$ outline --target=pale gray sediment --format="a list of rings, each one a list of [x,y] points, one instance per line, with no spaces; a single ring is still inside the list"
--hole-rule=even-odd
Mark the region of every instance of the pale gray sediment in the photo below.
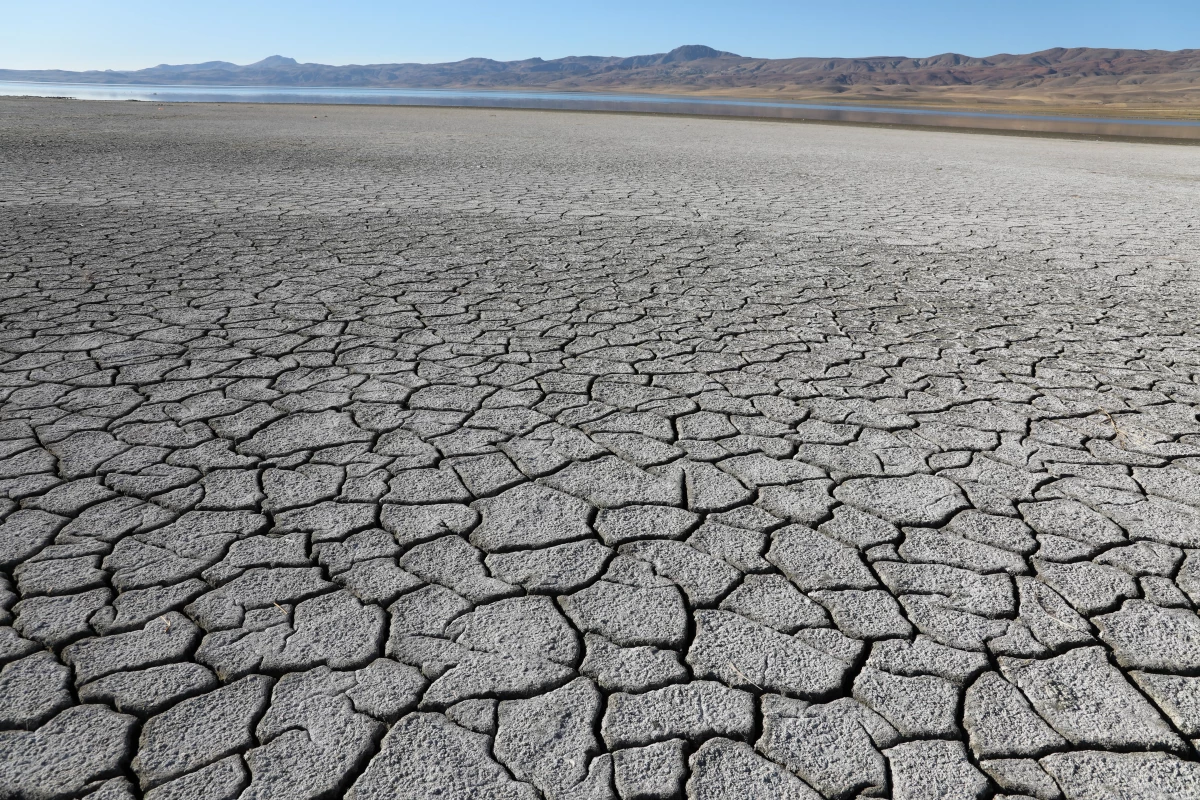
[[[33,798],[621,798],[1200,798],[1200,395],[1199,152],[1190,148],[686,118],[375,107],[148,105],[0,99],[0,734],[0,795]]]

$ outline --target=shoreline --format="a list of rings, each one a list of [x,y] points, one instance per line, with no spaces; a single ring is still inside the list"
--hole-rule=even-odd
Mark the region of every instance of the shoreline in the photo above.
[[[1012,114],[1053,117],[1094,115],[1119,121],[1200,122],[1200,105],[1165,106],[1135,105],[1123,100],[1120,107],[1102,103],[1064,104],[1044,103],[1009,96],[987,99],[980,95],[970,95],[960,99],[925,95],[909,98],[837,94],[748,92],[707,89],[692,91],[679,87],[638,87],[600,91],[568,87],[501,85],[482,87],[460,86],[389,86],[379,85],[333,86],[313,85],[180,83],[172,84],[72,81],[17,80],[0,78],[0,84],[41,84],[103,88],[163,88],[175,90],[197,89],[345,91],[349,90],[414,92],[521,93],[536,95],[577,94],[597,97],[632,96],[681,100],[695,98],[697,102],[719,102],[776,103],[801,105],[872,106],[901,110],[975,114]],[[1155,116],[1154,112],[1162,112],[1167,116]]]
[[[87,103],[189,106],[242,107],[246,108],[268,106],[321,108],[426,109],[529,112],[632,116],[805,124],[927,132],[941,132],[1033,138],[1138,144],[1164,144],[1200,147],[1200,126],[1196,127],[1194,139],[1183,136],[1153,136],[1125,133],[1053,130],[1034,130],[1010,127],[902,122],[867,120],[801,118],[735,113],[715,114],[645,110],[567,108],[531,108],[458,104],[419,104],[343,103],[223,101],[154,101],[135,99],[82,99],[68,96],[0,95],[0,102],[25,101],[45,101]],[[1167,126],[1168,130],[1189,131],[1191,126]],[[1135,126],[1140,129],[1152,126],[1143,123]],[[959,117],[965,121],[980,117]],[[1101,125],[1121,125],[1116,121]],[[1065,123],[1079,125],[1087,123]]]
[[[174,84],[16,80],[0,78],[0,85],[70,87],[85,90],[142,90],[161,89],[167,92],[208,91],[243,92],[247,91],[332,93],[347,92],[443,93],[462,96],[517,95],[541,96],[553,101],[556,97],[571,96],[582,102],[586,98],[593,98],[593,102],[622,102],[622,98],[638,98],[640,102],[685,103],[691,101],[701,104],[820,109],[863,110],[917,115],[938,114],[975,117],[1072,119],[1186,126],[1200,125],[1200,105],[1174,107],[1130,104],[1124,100],[1118,104],[1050,104],[1009,97],[990,100],[974,94],[963,98],[921,96],[908,98],[838,94],[742,93],[732,90],[688,90],[678,87],[593,90],[564,87],[501,85],[482,88],[465,86],[331,86],[314,85],[178,83]],[[77,97],[83,100],[136,99],[128,98]],[[226,102],[219,100],[187,100],[171,102]]]

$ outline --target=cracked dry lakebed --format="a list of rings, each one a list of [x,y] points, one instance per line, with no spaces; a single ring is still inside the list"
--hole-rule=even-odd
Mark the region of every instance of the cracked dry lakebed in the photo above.
[[[538,800],[986,800],[1138,800],[1200,798],[1200,283],[1200,148],[707,119],[431,108],[169,105],[6,99],[0,115],[0,797],[38,799],[145,800]]]

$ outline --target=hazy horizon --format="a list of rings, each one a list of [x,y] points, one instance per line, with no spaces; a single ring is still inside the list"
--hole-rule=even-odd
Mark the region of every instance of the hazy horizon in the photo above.
[[[356,62],[334,63],[297,59],[285,53],[273,53],[244,62],[230,61],[226,59],[207,59],[185,62],[162,62],[118,69],[103,67],[75,70],[66,70],[60,67],[26,68],[32,70],[44,69],[78,72],[130,72],[161,67],[189,66],[208,63],[230,63],[240,67],[251,66],[277,58],[290,59],[301,65],[308,64],[337,67],[371,66],[379,64],[400,64],[437,65],[478,59],[502,62],[517,62],[541,59],[547,61],[565,58],[626,58],[667,53],[674,49],[686,45],[675,45],[645,53],[573,53],[553,58],[537,55],[506,59],[494,59],[487,56],[472,56],[446,61],[428,61]],[[1070,50],[1085,49],[1110,50],[1155,50],[1170,52],[1200,49],[1200,44],[1195,48],[1179,48],[1172,51],[1165,48],[1146,48],[1112,47],[1104,45],[1072,44],[1051,46],[1038,51],[1000,51],[984,53],[972,53],[950,50],[934,53],[874,53],[868,54],[800,53],[789,56],[763,56],[753,53],[734,53],[740,57],[759,59],[774,58],[816,58],[868,60],[892,58],[932,59],[945,55],[958,55],[970,58],[981,59],[998,56],[1024,55],[1056,49]],[[4,64],[0,62],[0,69],[15,69]],[[688,42],[687,45],[707,45],[702,42]]]
[[[1179,50],[1200,46],[1200,4],[1178,0],[1141,3],[1069,0],[1049,8],[1031,0],[1018,0],[1000,7],[971,7],[945,0],[918,0],[904,4],[866,0],[851,15],[825,4],[767,2],[736,8],[724,3],[667,1],[653,6],[621,0],[599,8],[578,8],[537,0],[512,3],[502,9],[476,0],[458,4],[453,14],[414,3],[351,0],[332,13],[319,2],[268,0],[251,8],[231,0],[167,7],[141,0],[103,8],[75,0],[8,9],[0,19],[0,68],[20,70],[48,69],[129,71],[157,66],[226,61],[244,66],[276,53],[307,63],[338,65],[452,62],[474,57],[504,61],[575,56],[630,56],[664,52],[682,44],[701,44],[755,58],[827,57],[832,58],[903,57],[924,58],[951,52],[977,57],[1035,52],[1056,47]]]

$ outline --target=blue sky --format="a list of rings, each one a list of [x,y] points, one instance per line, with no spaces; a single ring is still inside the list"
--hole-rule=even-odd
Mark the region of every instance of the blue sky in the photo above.
[[[224,60],[245,64],[275,53],[319,63],[433,62],[480,56],[502,59],[580,55],[630,55],[665,51],[678,45],[700,43],[746,55],[767,57],[900,55],[924,56],[953,51],[978,56],[1068,46],[1177,49],[1200,46],[1200,0],[995,0],[989,3],[970,0],[890,0],[755,2],[584,0],[511,0],[507,2],[371,0],[316,2],[309,0],[114,0],[0,0],[0,68],[139,68],[156,64]]]

